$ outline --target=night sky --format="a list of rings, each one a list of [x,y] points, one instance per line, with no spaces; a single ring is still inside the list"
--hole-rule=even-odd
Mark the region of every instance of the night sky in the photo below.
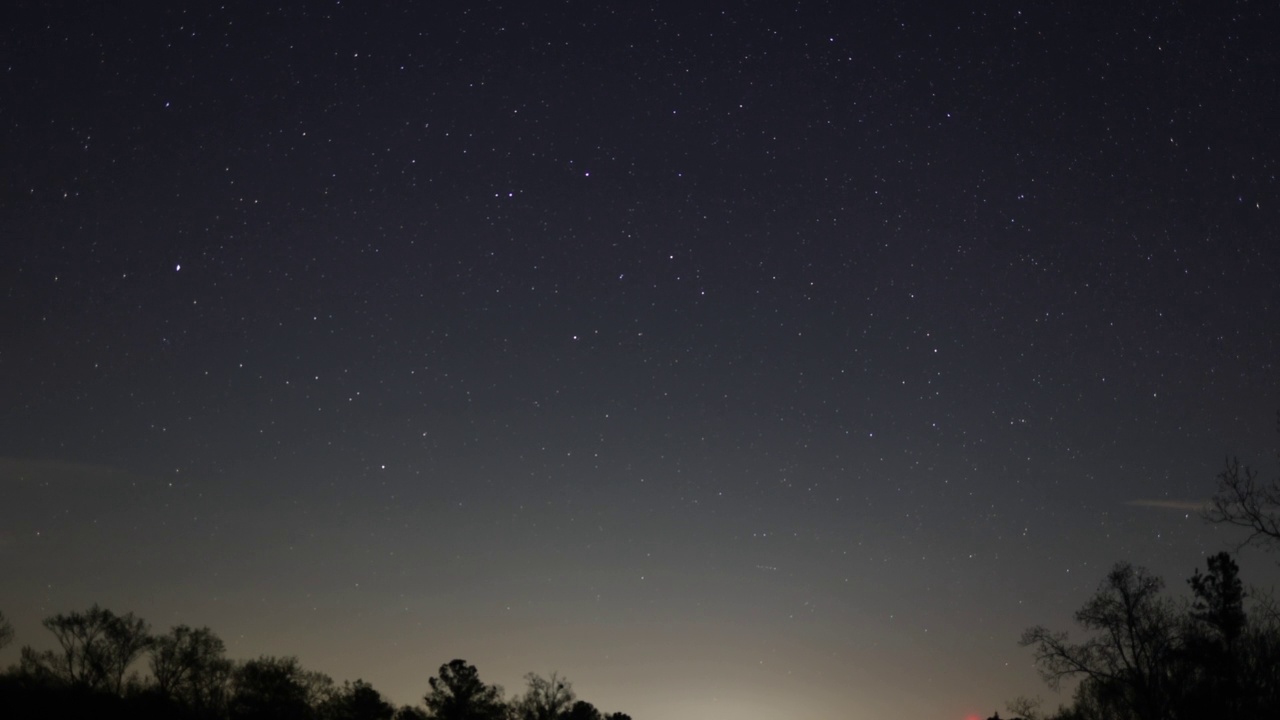
[[[459,656],[514,693],[528,671],[565,674],[583,700],[645,720],[983,718],[1019,694],[1065,700],[1044,687],[1018,637],[1029,624],[1061,628],[1119,559],[1150,567],[1177,593],[1204,559],[1241,538],[1197,517],[1228,454],[1275,476],[1280,379],[1280,8],[1269,2],[777,2],[5,3],[0,19],[0,609],[18,630],[0,665],[16,662],[19,645],[52,646],[40,618],[97,604],[168,626],[209,625],[235,658],[288,654],[340,680],[363,677],[398,704],[418,702],[439,665]],[[1246,584],[1280,581],[1275,557],[1247,551],[1239,558]]]

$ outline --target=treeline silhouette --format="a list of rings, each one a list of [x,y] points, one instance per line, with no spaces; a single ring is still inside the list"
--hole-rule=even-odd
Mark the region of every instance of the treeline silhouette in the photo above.
[[[588,702],[578,700],[569,682],[555,673],[548,678],[531,673],[525,676],[526,692],[506,700],[502,687],[483,683],[475,667],[458,658],[444,665],[429,680],[422,706],[394,706],[366,681],[336,683],[324,673],[304,669],[296,657],[265,656],[240,662],[226,658],[224,642],[207,627],[175,626],[165,634],[152,634],[149,624],[130,613],[121,615],[95,605],[86,611],[53,615],[42,622],[56,640],[56,648],[42,651],[24,645],[19,662],[0,675],[0,719],[115,718],[182,720],[632,720],[623,713],[604,714]],[[0,649],[14,638],[12,625],[0,613]]]
[[[1280,718],[1280,606],[1270,593],[1246,592],[1231,554],[1222,552],[1207,558],[1207,572],[1196,571],[1187,581],[1192,597],[1179,599],[1165,595],[1163,581],[1146,570],[1124,562],[1116,564],[1074,618],[1085,636],[1073,640],[1069,633],[1036,626],[1025,631],[1020,644],[1031,649],[1042,678],[1055,690],[1065,681],[1076,682],[1071,702],[1051,714],[1040,712],[1040,701],[1020,698],[1008,704],[1009,710],[1027,720],[1273,720]],[[1254,470],[1231,458],[1218,477],[1217,491],[1201,515],[1206,522],[1239,527],[1249,532],[1239,547],[1256,546],[1269,550],[1280,550],[1280,477],[1264,484]]]
[[[1234,559],[1225,551],[1208,558],[1206,574],[1198,571],[1188,580],[1193,598],[1175,598],[1165,594],[1163,581],[1143,568],[1120,562],[1111,569],[1095,594],[1075,613],[1075,622],[1086,632],[1078,640],[1066,632],[1035,626],[1024,632],[1021,644],[1032,649],[1041,676],[1055,690],[1065,681],[1078,681],[1070,704],[1049,715],[1040,714],[1037,702],[1019,698],[1008,709],[1030,720],[1179,720],[1186,719],[1255,720],[1280,718],[1280,612],[1270,596],[1260,597],[1246,607],[1246,594]]]
[[[395,707],[364,680],[337,684],[325,674],[304,669],[295,657],[265,657],[239,662],[225,658],[225,645],[211,630],[180,625],[159,636],[131,612],[121,616],[95,605],[87,611],[53,615],[42,622],[55,638],[57,649],[39,651],[24,645],[19,662],[0,675],[0,719],[121,717],[189,720],[631,720],[625,713],[603,714],[591,704],[577,699],[568,681],[554,673],[548,678],[529,673],[524,693],[505,700],[502,688],[482,682],[475,667],[457,659],[439,667],[420,706]],[[1166,595],[1163,580],[1143,568],[1118,562],[1074,617],[1084,637],[1036,626],[1025,631],[1020,644],[1031,649],[1042,678],[1055,690],[1074,682],[1072,700],[1052,713],[1041,711],[1041,701],[1020,697],[1007,705],[1019,720],[1273,720],[1280,718],[1280,605],[1270,594],[1246,591],[1231,553],[1209,556],[1205,573],[1197,569],[1188,580],[1190,599]],[[1249,531],[1242,544],[1280,551],[1280,477],[1263,484],[1255,471],[1232,458],[1218,477],[1218,489],[1203,513],[1203,520]],[[13,628],[0,613],[0,649],[14,641]]]

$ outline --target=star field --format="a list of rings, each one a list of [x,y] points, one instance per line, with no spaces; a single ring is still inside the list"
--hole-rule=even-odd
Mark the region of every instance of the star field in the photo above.
[[[564,673],[584,697],[643,719],[914,716],[959,718],[1046,691],[1017,637],[1030,624],[1062,626],[1117,559],[1148,566],[1174,587],[1237,536],[1196,516],[1227,454],[1266,467],[1276,448],[1278,317],[1276,11],[1243,0],[1196,8],[1166,1],[1099,10],[1068,3],[995,2],[975,11],[944,3],[530,4],[237,3],[91,10],[18,1],[0,21],[0,238],[0,490],[0,607],[19,633],[0,661],[16,661],[18,643],[44,644],[39,618],[98,602],[153,622],[211,626],[236,658],[288,653],[337,678],[363,677],[399,704],[417,702],[438,665],[460,656],[512,691],[526,671]],[[1274,583],[1275,563],[1244,552],[1245,582]]]

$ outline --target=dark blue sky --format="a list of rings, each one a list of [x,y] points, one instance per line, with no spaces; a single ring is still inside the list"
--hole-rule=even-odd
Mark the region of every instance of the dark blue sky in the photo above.
[[[0,289],[0,488],[1,611],[15,621],[20,643],[44,644],[39,618],[98,602],[155,624],[211,625],[237,657],[286,653],[338,678],[364,677],[401,704],[417,700],[438,665],[461,656],[513,691],[526,671],[565,673],[585,699],[641,718],[961,717],[1044,691],[1017,637],[1032,623],[1061,627],[1116,560],[1150,566],[1175,587],[1235,537],[1195,517],[1228,453],[1267,468],[1276,447],[1280,289],[1277,10],[1261,3],[1138,3],[1102,10],[1066,3],[767,3],[342,4],[185,4],[112,10],[20,1],[0,12]],[[1245,581],[1274,582],[1273,561],[1244,554]]]

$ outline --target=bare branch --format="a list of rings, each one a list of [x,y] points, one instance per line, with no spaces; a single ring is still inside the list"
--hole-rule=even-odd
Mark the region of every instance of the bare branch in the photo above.
[[[1251,544],[1271,550],[1280,549],[1280,480],[1264,484],[1258,480],[1258,473],[1248,466],[1242,466],[1237,457],[1226,460],[1224,469],[1218,476],[1218,489],[1203,517],[1210,523],[1225,524],[1243,528],[1250,532],[1238,545],[1237,550]]]

